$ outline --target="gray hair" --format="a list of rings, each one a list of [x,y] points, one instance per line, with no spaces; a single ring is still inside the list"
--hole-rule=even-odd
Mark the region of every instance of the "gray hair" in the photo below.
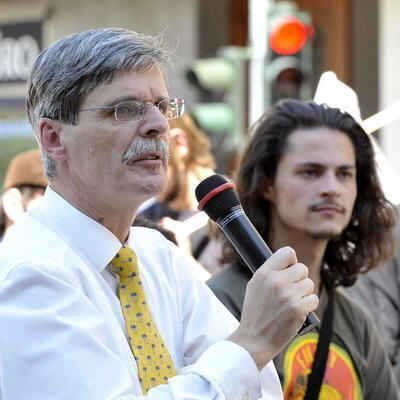
[[[162,37],[147,36],[131,31],[118,28],[103,28],[90,30],[72,35],[59,40],[43,51],[34,63],[30,77],[28,81],[27,110],[29,119],[40,145],[39,134],[37,130],[38,123],[41,118],[48,118],[75,125],[78,120],[78,112],[83,101],[90,92],[101,84],[110,83],[118,73],[132,70],[139,71],[148,70],[156,64],[164,74],[169,61],[170,55],[162,46]],[[54,160],[44,154],[44,164],[46,175],[50,178],[54,177],[56,164]]]

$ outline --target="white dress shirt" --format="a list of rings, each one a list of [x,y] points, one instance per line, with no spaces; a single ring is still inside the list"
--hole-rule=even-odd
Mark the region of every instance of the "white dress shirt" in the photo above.
[[[117,279],[110,270],[109,263],[121,247],[121,243],[110,231],[76,209],[48,187],[40,207],[31,211],[19,220],[13,230],[0,245],[0,400],[109,400],[113,399],[128,400],[142,398],[135,361],[127,340],[124,321],[117,295]],[[261,397],[261,385],[264,399],[282,399],[282,394],[278,377],[271,362],[259,373],[254,362],[247,351],[230,341],[224,340],[237,327],[237,322],[211,292],[205,284],[196,278],[191,266],[180,251],[160,234],[152,229],[137,227],[131,229],[127,244],[136,251],[148,303],[155,321],[168,347],[179,375],[170,379],[168,385],[161,385],[150,390],[145,398],[161,400],[172,399],[257,399]]]

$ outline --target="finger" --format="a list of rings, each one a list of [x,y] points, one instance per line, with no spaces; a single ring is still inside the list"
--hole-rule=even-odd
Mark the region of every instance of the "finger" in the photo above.
[[[293,283],[291,290],[295,293],[301,298],[305,297],[314,293],[314,283],[310,278],[306,277],[307,278],[302,279],[297,282]]]
[[[282,269],[282,274],[286,275],[285,276],[285,281],[288,282],[297,282],[303,279],[308,277],[309,273],[308,267],[305,265],[301,263],[297,263],[290,266],[283,270]]]
[[[304,310],[305,315],[307,315],[311,312],[315,311],[317,308],[319,304],[319,300],[318,296],[314,293],[308,295],[303,297],[301,300],[301,306]]]
[[[315,293],[311,293],[302,297],[292,304],[293,307],[292,314],[294,318],[303,319],[310,313],[316,310],[319,304],[319,300],[317,295]]]
[[[285,269],[289,266],[297,263],[297,257],[295,252],[293,248],[288,247],[284,247],[279,249],[266,261],[262,267],[263,268],[265,264],[266,269],[275,270],[281,270]]]

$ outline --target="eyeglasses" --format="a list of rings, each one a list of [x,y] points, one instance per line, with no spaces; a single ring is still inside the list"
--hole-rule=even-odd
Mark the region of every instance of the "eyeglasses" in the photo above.
[[[113,106],[82,109],[78,111],[88,111],[114,109],[114,117],[117,121],[126,122],[140,121],[144,117],[147,106],[155,106],[167,120],[170,120],[178,118],[182,116],[185,110],[185,101],[180,98],[167,98],[155,103],[149,102],[144,102],[132,100],[123,101]]]

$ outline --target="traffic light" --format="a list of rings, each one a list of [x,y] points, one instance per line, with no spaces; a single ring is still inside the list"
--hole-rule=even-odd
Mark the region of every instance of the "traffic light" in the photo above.
[[[310,14],[299,10],[297,4],[289,1],[278,1],[271,7],[268,18],[269,19],[268,46],[265,68],[265,102],[266,106],[271,106],[281,99],[286,98],[294,98],[307,100],[312,98],[313,53],[312,48],[312,40],[314,36],[314,29],[312,25]]]
[[[225,46],[218,49],[215,58],[196,59],[186,74],[188,81],[199,89],[201,93],[202,102],[189,106],[189,110],[202,130],[210,134],[224,135],[231,143],[233,147],[239,145],[245,133],[246,125],[247,93],[247,62],[249,58],[249,51],[246,47],[232,46]]]

